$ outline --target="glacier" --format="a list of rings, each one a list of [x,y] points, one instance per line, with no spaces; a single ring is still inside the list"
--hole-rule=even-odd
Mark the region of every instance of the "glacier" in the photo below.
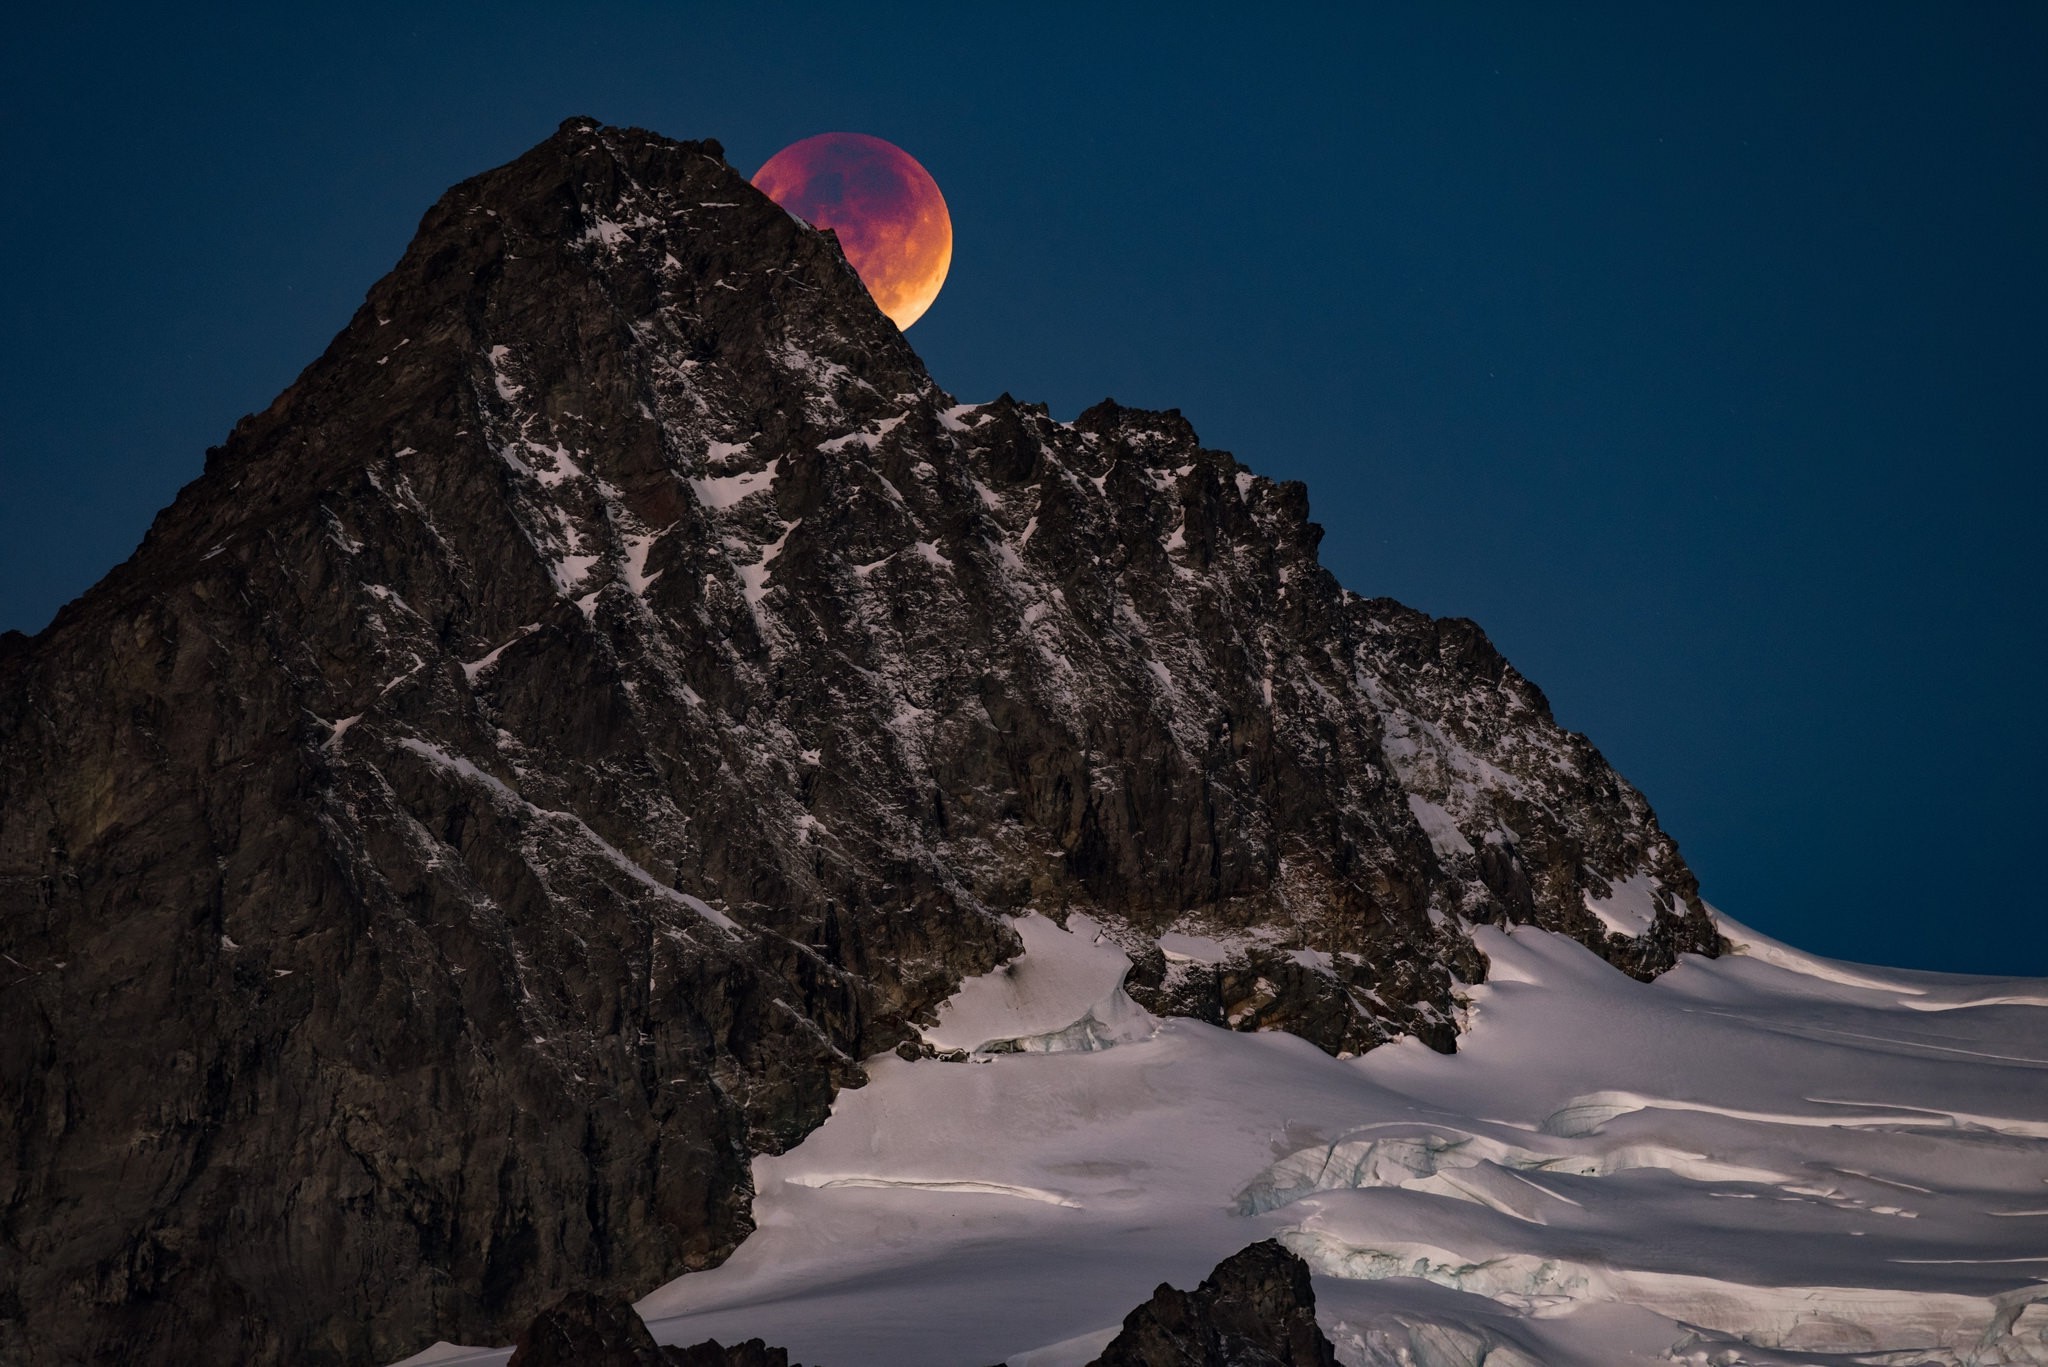
[[[2042,1364],[2048,1353],[2048,984],[1870,968],[1808,956],[1716,913],[1735,952],[1715,961],[1691,956],[1654,982],[1632,980],[1565,936],[1532,928],[1476,930],[1490,979],[1460,989],[1466,1028],[1455,1056],[1405,1040],[1344,1060],[1283,1032],[1244,1033],[1145,1012],[1122,993],[1129,948],[1086,916],[1019,918],[1024,954],[963,986],[925,1033],[936,1057],[876,1057],[868,1086],[841,1092],[828,1122],[788,1153],[754,1159],[756,1230],[723,1266],[671,1281],[636,1306],[662,1342],[764,1337],[827,1367],[938,1367],[999,1360],[1013,1367],[1082,1367],[1161,1280],[1188,1286],[1245,1243],[1276,1236],[1313,1266],[1320,1319],[1348,1367],[1611,1367],[1615,1364]],[[508,1352],[441,1345],[408,1363],[496,1363]],[[1177,953],[1212,942],[1169,932]]]

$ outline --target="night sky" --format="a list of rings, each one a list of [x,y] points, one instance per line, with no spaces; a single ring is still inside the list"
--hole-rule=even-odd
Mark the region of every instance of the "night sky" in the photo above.
[[[1765,931],[1835,957],[1965,971],[2048,974],[2043,878],[2044,408],[2048,363],[2048,5],[1397,5],[1334,20],[1278,7],[1147,7],[1170,21],[1050,8],[1017,18],[985,6],[503,4],[179,10],[40,6],[12,15],[0,65],[9,136],[0,228],[0,625],[33,632],[120,559],[240,414],[261,408],[326,346],[447,185],[517,155],[573,113],[722,143],[744,173],[796,138],[843,128],[893,140],[933,171],[958,234],[951,279],[911,338],[941,385],[970,402],[1008,391],[1068,418],[1098,398],[1184,410],[1204,437],[1266,475],[1307,480],[1328,564],[1347,587],[1474,619],[1652,801],[1720,907]]]

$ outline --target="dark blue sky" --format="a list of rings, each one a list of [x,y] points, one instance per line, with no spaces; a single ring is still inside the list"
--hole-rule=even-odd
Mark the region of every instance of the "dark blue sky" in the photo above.
[[[1008,390],[1068,417],[1098,397],[1185,410],[1204,437],[1265,473],[1308,480],[1328,563],[1348,587],[1475,619],[1652,800],[1721,907],[1769,932],[1838,957],[1972,971],[2048,973],[2043,854],[2044,394],[2048,394],[2048,5],[1395,5],[1332,18],[1276,6],[1045,9],[1028,18],[981,7],[504,3],[469,6],[42,8],[13,17],[0,65],[9,141],[0,208],[0,626],[34,631],[121,558],[240,414],[260,408],[326,345],[447,184],[516,155],[574,113],[722,142],[743,172],[798,137],[843,128],[895,140],[934,172],[954,212],[958,249],[946,291],[911,335],[940,383],[970,401]]]

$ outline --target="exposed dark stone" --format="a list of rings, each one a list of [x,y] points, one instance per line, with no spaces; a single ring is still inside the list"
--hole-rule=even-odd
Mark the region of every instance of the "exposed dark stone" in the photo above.
[[[802,1367],[802,1364],[792,1364],[785,1349],[767,1346],[763,1340],[756,1338],[729,1346],[723,1346],[713,1339],[688,1347],[672,1347],[665,1349],[670,1367]]]
[[[520,1336],[507,1367],[665,1367],[673,1360],[658,1346],[643,1321],[629,1303],[573,1291],[534,1319]],[[718,1359],[709,1359],[706,1367],[716,1367]]]
[[[1346,593],[1319,564],[1303,486],[1258,479],[1173,414],[1098,404],[1070,426],[1010,397],[966,408],[938,389],[835,247],[751,189],[711,145],[574,120],[523,158],[451,189],[330,349],[264,412],[243,418],[128,560],[33,639],[0,637],[0,1260],[0,1362],[374,1364],[446,1340],[503,1343],[569,1287],[617,1298],[720,1261],[749,1230],[749,1158],[800,1141],[873,1055],[909,1043],[957,983],[1017,950],[1007,913],[1086,909],[1138,955],[1134,997],[1239,1028],[1288,1028],[1341,1053],[1407,1034],[1452,1047],[1457,983],[1483,977],[1473,922],[1553,926],[1639,976],[1718,946],[1690,873],[1644,803],[1471,626]],[[1663,907],[1642,936],[1611,936],[1585,902],[1630,879]],[[1155,939],[1168,926],[1235,939],[1221,965],[1166,960]]]
[[[1150,1301],[1132,1311],[1093,1367],[1335,1367],[1335,1349],[1316,1323],[1314,1294],[1307,1264],[1272,1239],[1253,1244],[1224,1261],[1192,1293],[1161,1284]]]
[[[727,1347],[711,1339],[692,1346],[659,1346],[630,1303],[579,1291],[567,1295],[536,1317],[520,1335],[507,1367],[793,1367],[785,1349],[771,1347],[758,1338]]]

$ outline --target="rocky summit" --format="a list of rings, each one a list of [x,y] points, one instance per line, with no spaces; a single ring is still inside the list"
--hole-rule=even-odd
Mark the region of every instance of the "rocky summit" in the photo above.
[[[1088,915],[1131,954],[1130,995],[1153,1012],[1299,1034],[1337,1055],[1407,1036],[1455,1049],[1461,987],[1487,974],[1471,926],[1526,922],[1568,934],[1638,978],[1721,946],[1685,863],[1644,802],[1471,625],[1348,592],[1319,566],[1306,492],[1204,447],[1185,418],[1102,403],[1068,423],[1010,397],[969,405],[940,390],[837,249],[751,188],[719,148],[575,119],[520,159],[451,189],[328,351],[264,412],[243,418],[126,562],[35,637],[0,640],[0,1361],[376,1363],[446,1340],[503,1343],[570,1291],[615,1299],[722,1260],[750,1230],[750,1157],[795,1145],[878,1052],[904,1047],[957,985],[1017,951],[1012,914]]]

